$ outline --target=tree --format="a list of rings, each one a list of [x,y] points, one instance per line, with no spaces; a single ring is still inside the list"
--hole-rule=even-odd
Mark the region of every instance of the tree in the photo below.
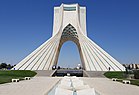
[[[1,63],[0,65],[0,69],[2,69]]]
[[[131,66],[129,64],[127,68],[130,70],[131,70]]]
[[[6,68],[4,69],[10,69],[14,67],[15,66],[17,65],[5,64],[7,63],[1,63],[0,65],[0,69]]]
[[[7,66],[7,64],[5,63],[1,63],[1,68],[6,68]]]
[[[12,67],[9,63],[6,67],[7,69],[11,69]]]

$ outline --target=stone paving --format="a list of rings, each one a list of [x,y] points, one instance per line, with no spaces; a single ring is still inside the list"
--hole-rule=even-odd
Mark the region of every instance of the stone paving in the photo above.
[[[17,83],[12,83],[0,84],[0,95],[45,95],[49,90],[53,88],[53,87],[60,79],[61,78],[47,77],[35,77],[30,80],[21,81]]]
[[[56,88],[54,92],[56,93],[52,95],[98,95],[95,90],[94,88],[90,88],[89,86],[84,84],[84,82],[77,77],[63,77]]]
[[[21,81],[17,83],[12,83],[0,84],[0,95],[48,95],[45,93],[47,93],[59,82],[61,78],[57,77],[35,77],[30,80]],[[83,84],[89,85],[89,87],[93,88],[101,95],[139,95],[139,86],[136,86],[127,84],[123,84],[119,82],[116,82],[106,78],[90,78],[84,77],[79,79],[85,83]]]
[[[100,95],[139,95],[139,86],[132,85],[128,84],[124,84],[119,82],[113,81],[111,79],[103,78],[82,78],[80,79],[84,81],[84,83],[85,83],[89,85],[89,86],[94,88]]]

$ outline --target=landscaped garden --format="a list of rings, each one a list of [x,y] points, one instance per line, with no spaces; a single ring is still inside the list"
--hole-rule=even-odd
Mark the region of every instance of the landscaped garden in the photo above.
[[[34,77],[36,74],[36,72],[27,70],[0,70],[0,84],[11,82],[11,80],[17,78],[21,80],[23,80],[24,77]]]
[[[112,78],[110,79],[114,78],[117,78],[118,80],[116,81],[122,82],[122,80],[130,80],[131,84],[139,86],[139,71],[136,70],[136,71],[131,72],[133,73],[129,72],[123,72],[118,71],[116,72],[112,71],[106,72],[104,75],[108,78]]]

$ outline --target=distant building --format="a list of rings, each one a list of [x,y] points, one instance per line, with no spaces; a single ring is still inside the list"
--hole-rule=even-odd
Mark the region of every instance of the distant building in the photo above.
[[[139,64],[123,64],[123,66],[129,69],[139,69]]]

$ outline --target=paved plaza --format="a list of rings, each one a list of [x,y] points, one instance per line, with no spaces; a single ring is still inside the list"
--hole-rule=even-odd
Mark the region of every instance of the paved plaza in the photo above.
[[[119,83],[121,82],[117,82],[110,80],[112,79],[104,78],[81,78],[84,82],[85,83],[89,85],[89,86],[94,88],[99,94],[100,92],[100,95],[139,95],[139,87],[134,85]]]
[[[30,80],[21,81],[17,83],[12,83],[0,84],[0,95],[46,95],[47,92],[53,88],[56,83],[60,80],[60,78],[44,77],[35,77]]]
[[[21,81],[17,83],[11,83],[1,84],[0,87],[0,95],[47,95],[48,92],[63,78],[55,77],[35,77],[30,80]],[[79,79],[84,81],[83,82],[87,85],[88,85],[92,88],[93,88],[101,95],[139,95],[139,87],[137,86],[127,84],[123,84],[118,82],[115,82],[109,79],[105,78],[88,78],[82,77]]]

